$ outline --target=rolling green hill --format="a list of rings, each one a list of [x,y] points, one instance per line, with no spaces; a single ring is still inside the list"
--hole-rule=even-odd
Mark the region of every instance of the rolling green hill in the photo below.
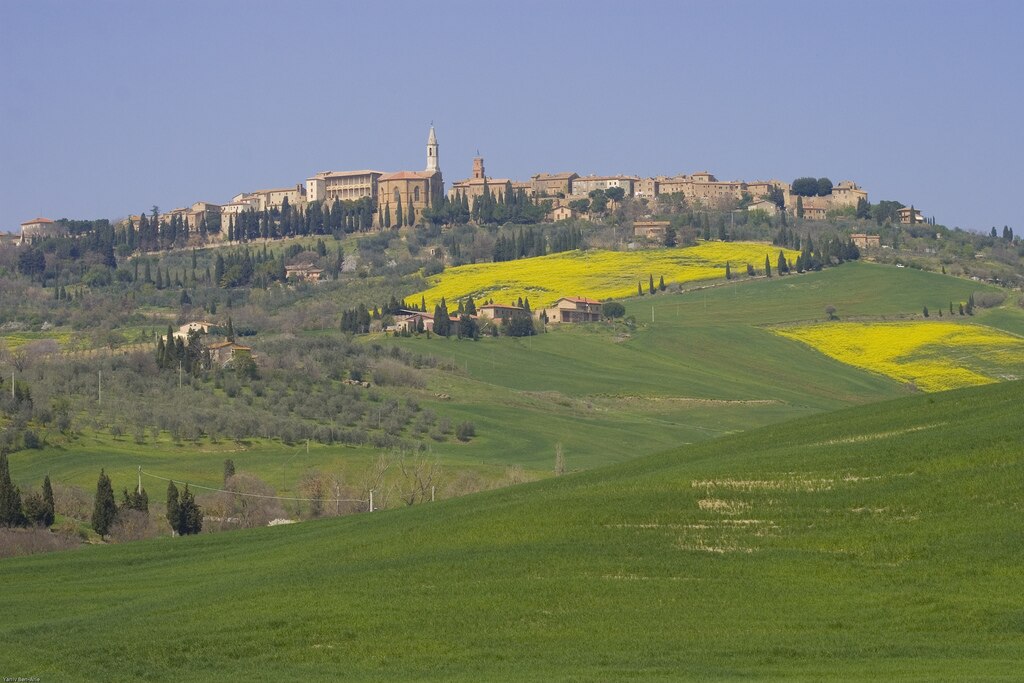
[[[825,305],[833,305],[840,320],[917,318],[924,303],[935,309],[994,288],[939,274],[864,263],[850,263],[820,272],[772,279],[740,280],[700,289],[626,300],[627,313],[637,318],[637,327],[563,326],[536,337],[469,340],[373,338],[369,341],[454,360],[460,371],[427,370],[428,388],[407,391],[420,405],[457,421],[472,420],[479,435],[468,444],[449,442],[430,446],[449,473],[473,468],[487,478],[500,478],[508,465],[522,466],[531,477],[551,473],[556,445],[562,444],[570,471],[586,469],[809,414],[906,395],[911,391],[895,380],[836,361],[803,344],[775,335],[770,326],[825,319]],[[249,444],[171,443],[167,437],[142,446],[94,433],[69,443],[37,451],[20,451],[11,456],[12,476],[24,486],[37,486],[46,472],[56,481],[92,488],[100,467],[106,467],[118,489],[133,482],[136,466],[212,487],[221,481],[223,458],[232,457],[240,468],[263,478],[283,494],[290,494],[308,467],[345,472],[354,480],[376,459],[372,450],[314,444],[308,457],[303,446],[253,441]],[[1009,303],[998,309],[981,310],[972,320],[1018,333],[1024,311]]]
[[[687,678],[1013,678],[1024,668],[1024,520],[1022,502],[1024,423],[1019,419],[1024,383],[1014,382],[872,404],[775,425],[576,475],[405,509],[277,528],[86,549],[0,562],[4,619],[0,621],[0,670],[12,675],[68,680],[299,678],[362,680],[675,680]]]

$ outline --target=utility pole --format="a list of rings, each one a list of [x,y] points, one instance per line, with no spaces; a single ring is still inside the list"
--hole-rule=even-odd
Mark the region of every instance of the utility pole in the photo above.
[[[137,494],[140,495],[142,494],[142,479],[141,481],[142,469],[140,465],[138,468],[138,483]]]
[[[374,511],[373,500],[373,490],[369,490],[369,510],[370,512]]]

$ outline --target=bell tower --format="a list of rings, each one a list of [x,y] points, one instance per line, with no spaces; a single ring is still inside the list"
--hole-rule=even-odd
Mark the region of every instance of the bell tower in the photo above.
[[[431,125],[427,146],[427,159],[426,172],[440,172],[439,166],[438,145],[436,136],[433,125]]]

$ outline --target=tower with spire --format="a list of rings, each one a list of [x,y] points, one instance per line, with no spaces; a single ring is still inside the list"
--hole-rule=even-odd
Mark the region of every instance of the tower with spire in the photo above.
[[[426,170],[428,173],[439,172],[440,170],[439,166],[438,147],[437,139],[433,125],[431,124],[427,145],[427,161]]]

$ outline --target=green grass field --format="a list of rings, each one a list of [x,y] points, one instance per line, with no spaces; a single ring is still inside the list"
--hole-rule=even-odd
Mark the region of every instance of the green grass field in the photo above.
[[[825,319],[825,305],[834,305],[841,320],[892,318],[919,315],[923,302],[933,309],[987,287],[938,274],[863,263],[850,263],[820,272],[774,279],[740,280],[681,293],[666,293],[626,301],[628,314],[637,317],[637,327],[563,326],[533,338],[465,340],[376,338],[371,340],[453,360],[460,372],[429,371],[428,389],[409,391],[421,405],[457,421],[471,420],[479,435],[466,445],[455,441],[430,445],[449,478],[469,469],[492,481],[502,478],[507,465],[521,465],[531,477],[551,474],[557,445],[561,443],[569,470],[582,470],[818,412],[906,395],[910,389],[892,379],[838,362],[798,342],[778,337],[769,326]],[[104,434],[91,434],[59,448],[18,452],[11,455],[12,476],[24,486],[37,486],[47,472],[57,481],[93,488],[100,467],[107,467],[117,488],[131,484],[138,464],[163,475],[212,486],[221,480],[223,458],[232,457],[239,469],[256,474],[287,496],[307,469],[314,467],[359,479],[376,456],[369,450],[313,445],[308,458],[303,447],[270,442],[174,445],[166,439],[140,446],[127,437],[117,441]],[[972,320],[1013,331],[1019,309],[1008,306],[980,313]]]
[[[1017,678],[1024,665],[1024,520],[1021,503],[1024,382],[1016,382],[900,399],[787,422],[576,475],[400,510],[252,531],[99,547],[0,562],[4,620],[0,620],[0,671],[51,680],[129,680],[281,678],[368,680],[672,680],[701,678],[912,679]]]

